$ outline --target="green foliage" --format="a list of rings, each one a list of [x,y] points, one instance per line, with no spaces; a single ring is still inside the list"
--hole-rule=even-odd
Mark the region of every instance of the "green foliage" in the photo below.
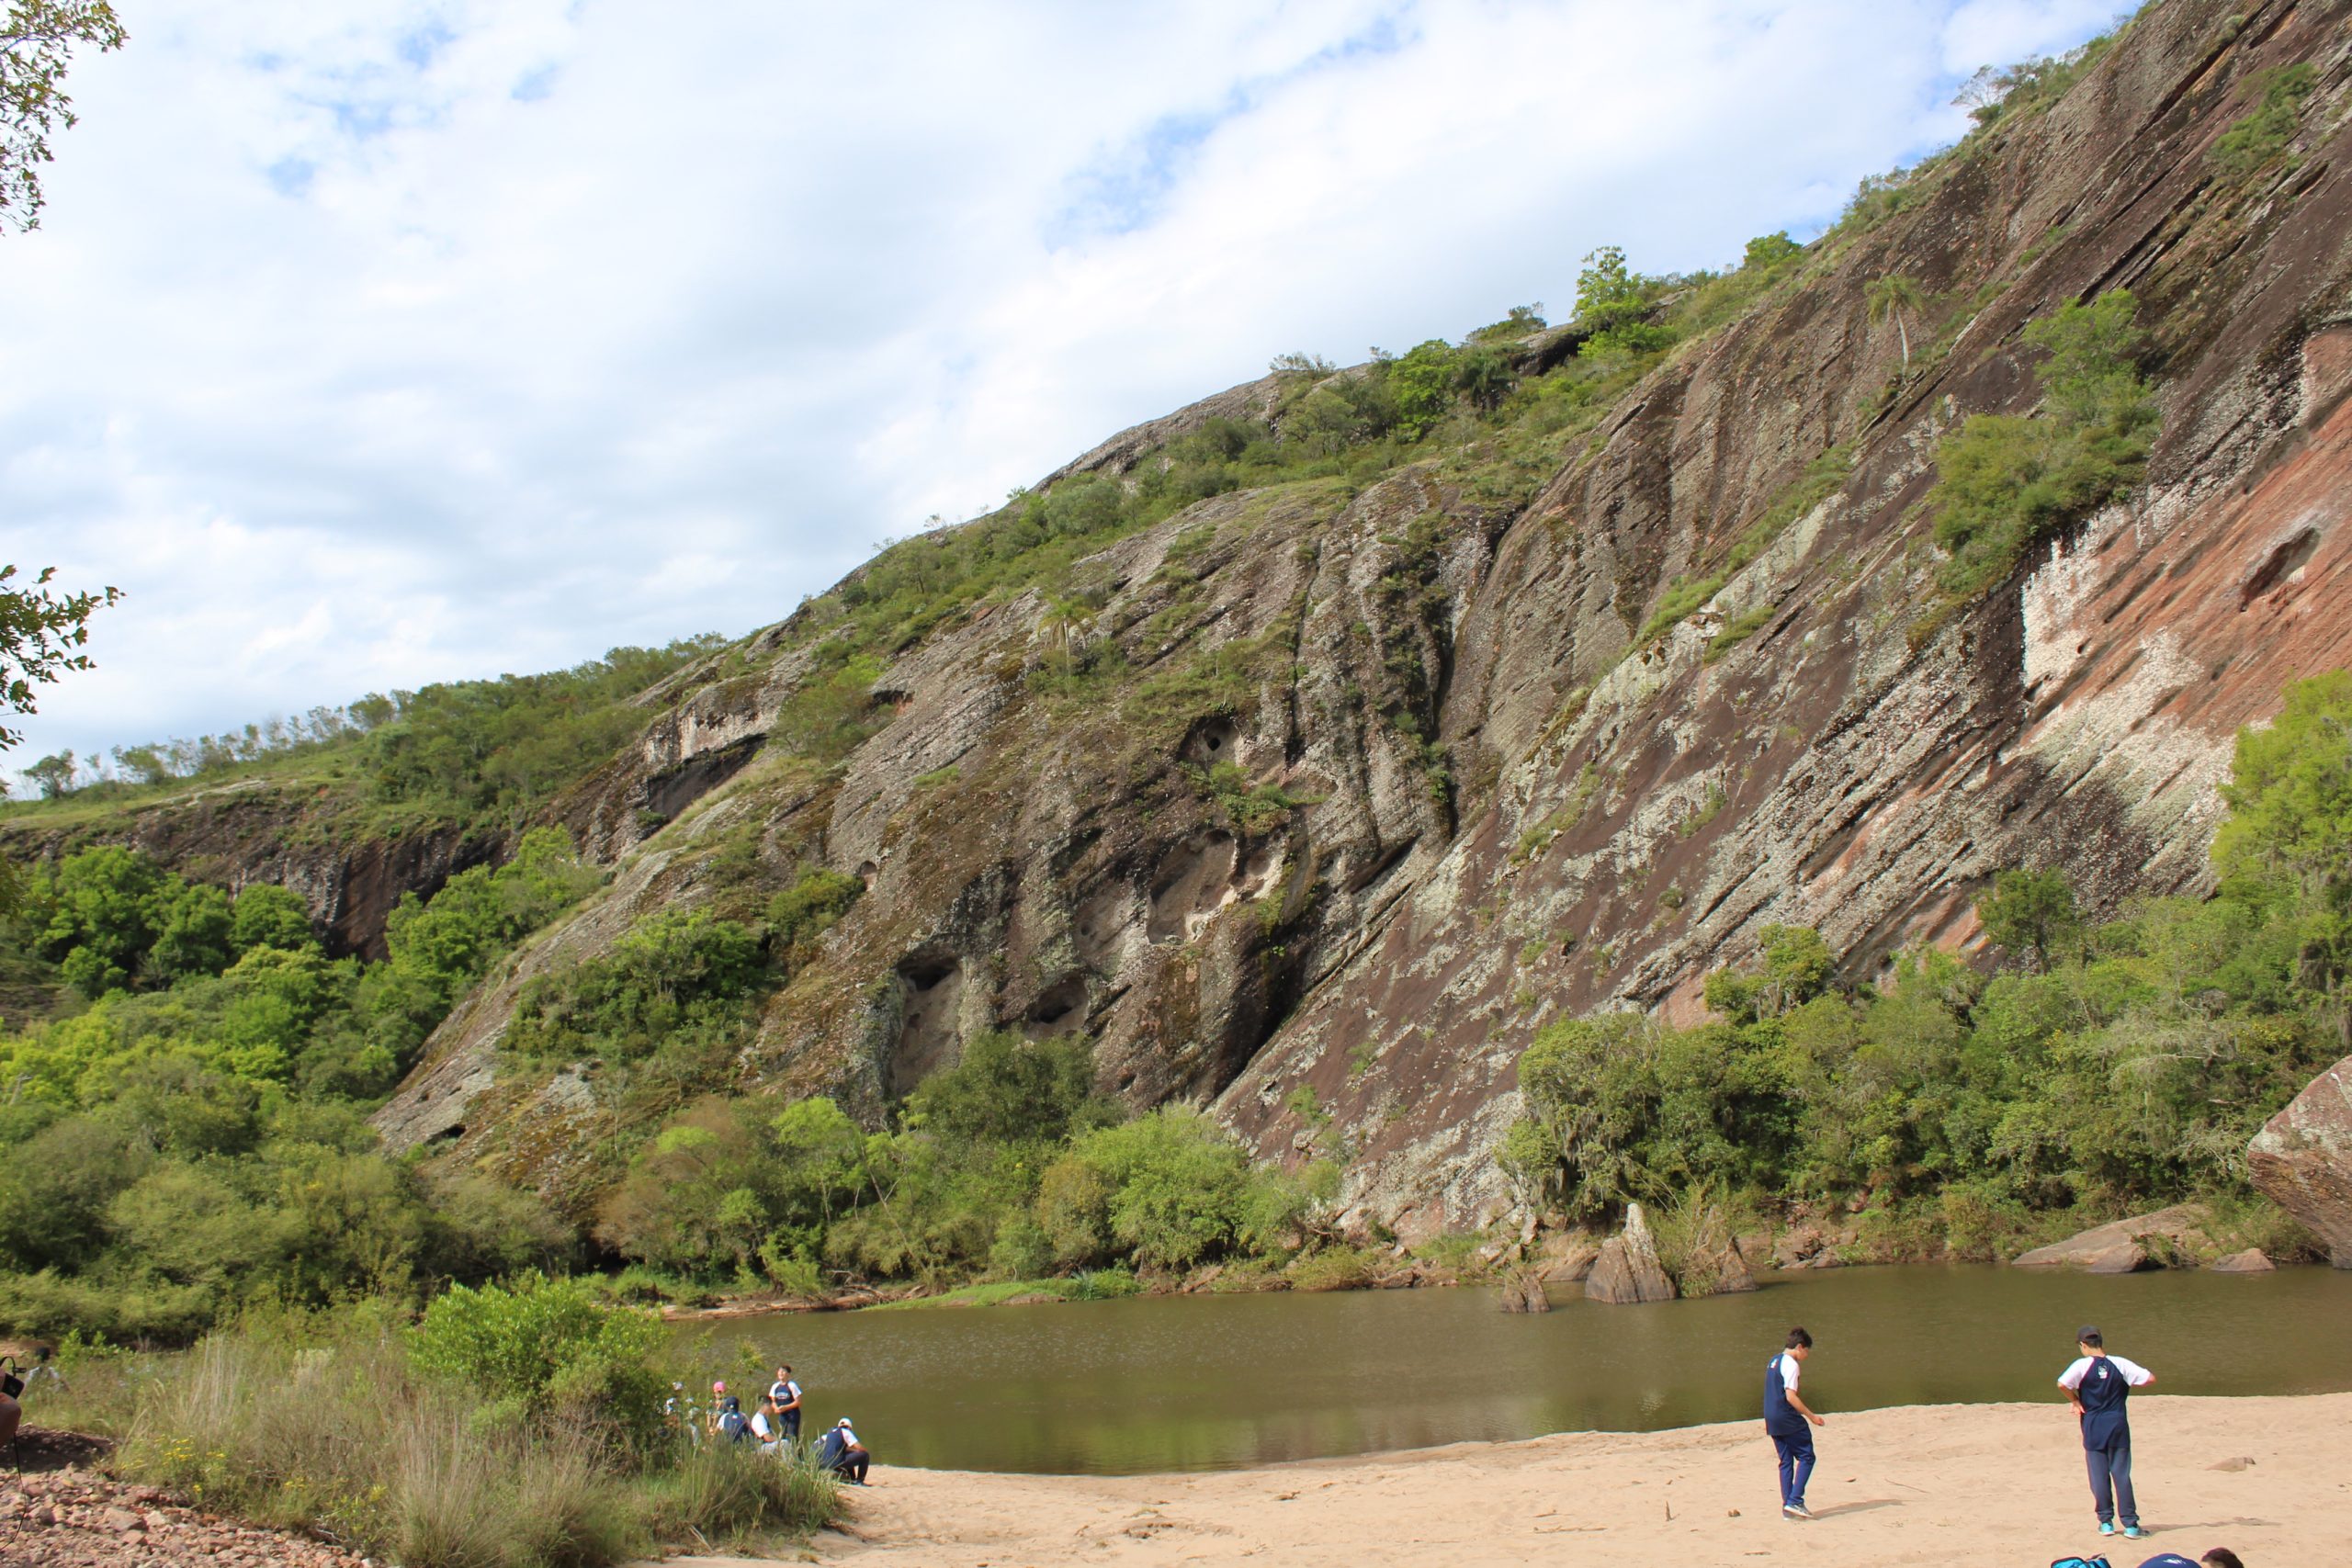
[[[2074,302],[2026,329],[2026,341],[2048,352],[2041,372],[2045,406],[2037,416],[1973,415],[1939,446],[1938,479],[1928,498],[1937,513],[1936,538],[1950,553],[1939,580],[1948,603],[1965,602],[2008,580],[2031,547],[2141,482],[2159,419],[2152,397],[2132,361],[2142,339],[2133,322],[2136,306],[2128,291],[2114,289],[2086,306]]]
[[[1474,344],[1495,343],[1516,343],[1544,331],[1548,324],[1544,315],[1544,307],[1541,302],[1512,307],[1505,318],[1471,333],[1465,341]]]
[[[1933,950],[1901,954],[1887,983],[1844,993],[1831,987],[1836,957],[1812,930],[1777,925],[1765,931],[1755,964],[1710,976],[1705,997],[1719,1020],[1682,1031],[1632,1014],[1565,1021],[1540,1032],[1519,1066],[1527,1115],[1506,1134],[1500,1159],[1522,1194],[1585,1219],[1634,1201],[1754,1192],[1859,1205],[1890,1247],[1915,1247],[1914,1229],[1948,1235],[1964,1256],[1989,1256],[2053,1227],[2195,1196],[2251,1202],[2244,1162],[2246,1139],[2341,1051],[2346,1008],[2343,914],[2352,880],[2352,678],[2338,673],[2293,686],[2278,724],[2242,733],[2229,818],[2215,844],[2220,897],[2147,900],[2101,925],[2086,926],[2056,873],[2005,872],[1978,908],[1988,938],[2036,964],[1987,980]]]
[[[905,1118],[908,1127],[930,1131],[944,1139],[972,1144],[1023,1145],[1058,1143],[1075,1128],[1115,1119],[1115,1111],[1094,1094],[1094,1067],[1091,1044],[1080,1036],[1064,1035],[1034,1040],[1001,1031],[983,1033],[967,1042],[957,1063],[924,1080],[907,1100]]]
[[[1718,571],[1699,578],[1677,578],[1664,591],[1656,610],[1635,636],[1636,644],[1651,642],[1706,604],[1728,582],[1728,572]]]
[[[967,1042],[956,1064],[925,1080],[909,1099],[896,1132],[864,1134],[828,1100],[801,1100],[776,1113],[749,1101],[707,1099],[673,1121],[639,1152],[599,1213],[598,1238],[617,1252],[695,1279],[765,1279],[797,1295],[823,1294],[818,1266],[936,1287],[980,1273],[1080,1300],[1134,1289],[1127,1265],[1171,1270],[1242,1253],[1274,1254],[1306,1243],[1336,1188],[1336,1169],[1317,1164],[1296,1174],[1252,1168],[1239,1144],[1198,1112],[1173,1108],[1131,1122],[1115,1103],[1095,1097],[1091,1047],[1071,1035],[1032,1041],[1000,1032]],[[1057,1271],[1075,1276],[1066,1283],[1040,1284]]]
[[[1220,761],[1205,769],[1186,765],[1196,787],[1207,795],[1237,830],[1249,837],[1261,834],[1286,819],[1290,812],[1311,802],[1294,795],[1278,784],[1270,782],[1253,784],[1239,764]]]
[[[381,800],[420,806],[459,820],[510,820],[604,762],[621,743],[644,727],[648,714],[630,700],[659,680],[714,649],[715,637],[677,642],[662,649],[616,648],[600,660],[547,674],[432,685],[400,698],[398,717],[369,731],[359,743],[372,788]]]
[[[1634,325],[1647,308],[1643,278],[1631,271],[1623,248],[1606,244],[1587,254],[1577,278],[1576,322],[1593,333],[1606,333]]]
[[[73,127],[78,119],[62,85],[74,47],[84,43],[103,53],[122,48],[128,36],[107,0],[13,0],[5,20],[0,20],[0,224],[27,231],[38,226],[44,199],[40,179],[40,166],[53,159],[47,139],[56,129]],[[6,607],[0,605],[0,625],[14,619]],[[0,731],[0,750],[15,743]]]
[[[1897,328],[1903,363],[1906,370],[1910,364],[1909,321],[1925,309],[1925,298],[1916,283],[1906,276],[1887,276],[1874,280],[1866,287],[1867,306],[1871,321],[1891,320]]]
[[[593,883],[559,830],[531,835],[509,866],[471,870],[396,918],[390,963],[328,960],[311,936],[301,901],[279,887],[248,886],[233,902],[218,888],[185,881],[139,852],[108,846],[70,856],[35,884],[23,923],[63,974],[98,997],[86,1008],[0,1039],[0,1080],[12,1086],[0,1113],[0,1331],[52,1332],[75,1323],[121,1337],[182,1340],[255,1300],[319,1303],[361,1288],[404,1294],[442,1278],[475,1279],[562,1258],[571,1238],[533,1201],[475,1177],[434,1181],[382,1157],[361,1113],[391,1086],[451,997],[510,942]]]
[[[2014,954],[2031,953],[2038,971],[2048,973],[2053,956],[2075,945],[2079,941],[2081,922],[2071,888],[2061,872],[2010,869],[1997,874],[1992,892],[1976,904],[1978,918],[1988,941]]]
[[[2262,71],[2248,81],[2257,96],[2256,107],[2219,137],[2207,155],[2216,172],[2224,178],[2240,182],[2280,159],[2297,131],[2303,105],[2317,86],[2317,68],[2308,61]]]
[[[1775,267],[1804,254],[1804,247],[1791,239],[1785,230],[1752,239],[1746,244],[1742,264],[1742,269],[1767,269]]]
[[[503,1284],[454,1285],[433,1300],[411,1332],[410,1346],[414,1363],[427,1373],[458,1382],[508,1420],[543,1419],[563,1412],[574,1419],[590,1416],[639,1450],[651,1447],[665,1389],[650,1359],[666,1341],[659,1317],[637,1309],[605,1304],[579,1281],[529,1272]]]
[[[803,963],[816,941],[835,925],[862,895],[865,885],[857,877],[816,866],[804,870],[793,886],[776,894],[768,906],[767,919],[775,949],[790,964]]]
[[[1048,1170],[1037,1217],[1064,1263],[1101,1263],[1123,1250],[1147,1268],[1182,1269],[1233,1249],[1242,1239],[1250,1182],[1248,1162],[1236,1144],[1202,1113],[1185,1107],[1167,1107],[1135,1121],[1088,1134]]]
[[[445,1011],[460,992],[489,970],[491,961],[574,903],[604,878],[572,852],[571,836],[559,828],[535,828],[515,846],[514,858],[500,867],[476,866],[448,879],[428,903],[413,893],[403,894],[383,927],[394,974],[424,988]]]
[[[1962,87],[1954,103],[1968,108],[1973,122],[1981,130],[2043,111],[2052,105],[2110,47],[2115,34],[2098,37],[2064,55],[2031,57],[2006,67],[1982,66]]]
[[[2279,719],[2267,728],[2245,728],[2238,735],[2232,779],[2222,791],[2232,813],[2216,836],[2212,857],[2225,896],[2267,917],[2292,944],[2299,985],[2337,999],[2352,969],[2352,674],[2338,671],[2289,685]]]
[[[770,975],[760,934],[737,921],[714,917],[707,910],[663,908],[640,919],[605,953],[532,980],[518,996],[512,1022],[501,1041],[502,1048],[525,1058],[567,1060],[588,1056],[623,1063],[649,1055],[681,1035],[698,1037],[731,1028],[741,1018],[739,1004],[768,981]]]
[[[1461,371],[1456,350],[1442,340],[1430,340],[1386,366],[1386,377],[1396,412],[1396,427],[1408,435],[1422,435],[1451,407],[1459,388]]]
[[[1710,663],[1716,661],[1769,623],[1779,612],[1780,605],[1768,601],[1752,606],[1729,621],[1709,641],[1703,654],[1703,661]]]

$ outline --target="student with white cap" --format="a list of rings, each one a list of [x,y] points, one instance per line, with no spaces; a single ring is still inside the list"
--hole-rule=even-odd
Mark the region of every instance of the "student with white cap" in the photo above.
[[[871,1456],[855,1433],[848,1417],[842,1417],[821,1440],[818,1450],[817,1460],[820,1468],[859,1485],[865,1484]]]

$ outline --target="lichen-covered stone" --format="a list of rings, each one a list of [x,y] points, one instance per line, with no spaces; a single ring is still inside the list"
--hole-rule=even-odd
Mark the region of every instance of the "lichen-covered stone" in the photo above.
[[[2336,1268],[2352,1268],[2352,1058],[2346,1058],[2321,1075],[2272,1119],[2252,1141],[2247,1154],[2252,1183],[2322,1240]]]

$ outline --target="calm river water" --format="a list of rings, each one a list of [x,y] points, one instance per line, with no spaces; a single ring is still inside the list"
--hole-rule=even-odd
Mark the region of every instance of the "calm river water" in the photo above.
[[[846,1414],[883,1464],[1020,1472],[1116,1473],[1219,1468],[1577,1429],[1647,1429],[1755,1416],[1765,1363],[1792,1323],[1815,1336],[1805,1393],[1824,1414],[1900,1404],[2051,1399],[2081,1324],[2100,1325],[2110,1348],[2154,1369],[2165,1393],[2290,1393],[2352,1390],[2352,1274],[2312,1267],[2246,1278],[2179,1271],[2103,1278],[1979,1267],[1914,1266],[1811,1271],[1774,1277],[1756,1293],[1641,1307],[1597,1306],[1566,1289],[1549,1315],[1506,1315],[1485,1289],[1148,1298],[1092,1303],[784,1315],[718,1324],[681,1334],[680,1361],[742,1380],[739,1346],[791,1360],[806,1391],[809,1432]]]

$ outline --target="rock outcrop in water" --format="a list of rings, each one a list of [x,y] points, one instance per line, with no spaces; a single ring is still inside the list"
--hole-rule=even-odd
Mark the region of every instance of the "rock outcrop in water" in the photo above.
[[[1587,1300],[1614,1304],[1633,1304],[1671,1301],[1678,1295],[1675,1283],[1665,1269],[1640,1203],[1629,1204],[1623,1230],[1604,1243],[1583,1285]]]

